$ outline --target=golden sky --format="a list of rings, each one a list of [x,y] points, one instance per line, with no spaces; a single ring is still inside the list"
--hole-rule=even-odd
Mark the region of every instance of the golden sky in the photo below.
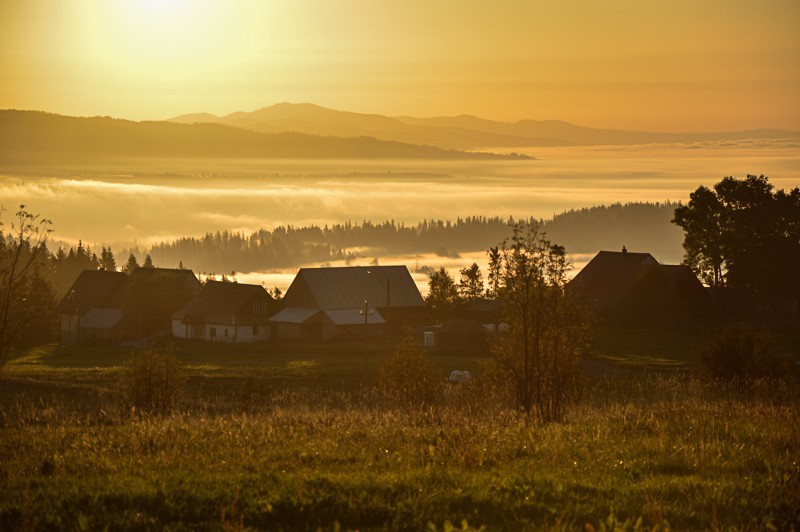
[[[467,114],[507,121],[523,119],[560,119],[586,126],[663,131],[717,131],[772,127],[800,130],[800,0],[569,0],[551,1],[521,0],[43,0],[0,1],[0,11],[0,108],[37,109],[72,115],[108,115],[132,119],[162,119],[189,112],[227,113],[252,110],[283,101],[310,102],[336,109],[392,115],[429,116]]]

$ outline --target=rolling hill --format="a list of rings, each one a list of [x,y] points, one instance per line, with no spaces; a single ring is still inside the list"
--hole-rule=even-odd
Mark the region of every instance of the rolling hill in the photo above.
[[[0,110],[0,161],[8,163],[52,163],[150,157],[205,158],[365,159],[374,158],[419,159],[483,159],[508,158],[508,156],[485,153],[470,153],[365,137],[335,137],[293,132],[266,133],[229,125],[209,123],[186,124],[157,121],[137,122],[107,117],[71,117],[35,111]]]
[[[384,140],[427,145],[457,150],[497,147],[526,147],[592,145],[618,145],[725,140],[795,138],[800,137],[800,132],[769,129],[714,133],[662,133],[588,128],[553,120],[545,121],[525,120],[514,123],[491,121],[467,115],[429,118],[394,117],[338,111],[306,103],[301,104],[281,103],[251,112],[237,112],[221,117],[206,113],[184,115],[172,118],[170,122],[187,124],[206,123],[229,125],[267,133],[292,131],[309,134],[345,137],[372,137]]]

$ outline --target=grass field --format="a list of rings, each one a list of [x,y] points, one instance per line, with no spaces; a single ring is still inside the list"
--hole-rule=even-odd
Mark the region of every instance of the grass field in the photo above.
[[[166,418],[134,415],[118,399],[119,368],[130,352],[114,348],[61,349],[46,345],[15,356],[0,380],[0,529],[243,529],[294,530],[375,529],[440,530],[465,527],[493,529],[791,529],[800,526],[800,395],[796,381],[757,384],[745,390],[697,378],[694,358],[703,336],[599,331],[584,389],[562,424],[525,424],[478,386],[444,386],[435,403],[422,409],[398,410],[382,405],[374,391],[379,365],[392,346],[374,344],[365,355],[363,344],[235,347],[184,345],[175,351],[190,377],[182,408]],[[435,356],[442,380],[453,368],[481,372],[479,357]]]

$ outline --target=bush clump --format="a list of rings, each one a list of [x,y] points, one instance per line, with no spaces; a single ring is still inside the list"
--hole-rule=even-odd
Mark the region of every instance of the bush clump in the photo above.
[[[725,329],[714,337],[701,353],[701,361],[710,375],[715,378],[728,381],[747,381],[762,378],[779,378],[787,376],[791,366],[789,357],[779,350],[770,334],[766,331],[739,324],[735,324]]]
[[[379,394],[388,405],[398,407],[419,407],[432,403],[439,388],[435,373],[435,367],[421,343],[420,344],[409,331],[402,339],[393,353],[388,356],[382,363],[380,367],[378,387]]]
[[[186,377],[181,364],[169,350],[148,349],[139,352],[130,357],[124,365],[120,378],[121,398],[125,406],[143,413],[161,415],[170,413],[179,403],[183,395],[186,381]]]

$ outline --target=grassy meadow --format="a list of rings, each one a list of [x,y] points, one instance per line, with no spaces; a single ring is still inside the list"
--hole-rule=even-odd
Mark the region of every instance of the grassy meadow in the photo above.
[[[71,349],[43,346],[16,355],[4,370],[0,384],[0,530],[33,529],[202,529],[334,530],[341,529],[440,530],[470,528],[492,530],[547,529],[791,529],[800,526],[800,391],[795,381],[757,383],[745,389],[713,382],[700,376],[695,360],[703,335],[597,330],[594,356],[582,362],[584,386],[563,423],[542,425],[515,417],[480,381],[481,357],[433,355],[442,382],[452,369],[472,370],[479,377],[467,385],[443,385],[433,405],[402,410],[383,403],[374,389],[381,361],[393,346],[353,344],[237,347],[185,344],[175,350],[189,378],[180,408],[167,416],[146,416],[120,402],[118,382],[129,351],[105,347]]]

